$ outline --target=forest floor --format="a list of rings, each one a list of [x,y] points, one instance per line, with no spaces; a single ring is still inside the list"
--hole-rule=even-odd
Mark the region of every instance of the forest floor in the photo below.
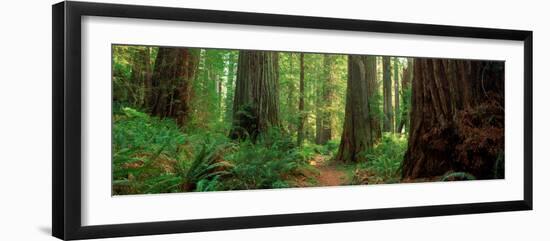
[[[319,174],[316,179],[319,186],[336,186],[345,185],[349,183],[349,176],[346,171],[343,167],[332,164],[328,161],[329,156],[317,155],[314,159],[310,161],[310,165],[311,165],[317,168],[319,172]]]

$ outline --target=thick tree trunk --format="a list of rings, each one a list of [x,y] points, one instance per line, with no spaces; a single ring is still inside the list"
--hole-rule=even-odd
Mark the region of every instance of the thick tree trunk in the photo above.
[[[384,111],[383,132],[393,132],[393,121],[392,98],[391,77],[390,58],[385,56],[383,59],[383,85]]]
[[[152,115],[175,118],[177,123],[181,126],[186,123],[190,110],[190,102],[192,90],[192,85],[191,83],[197,68],[198,56],[195,52],[185,48],[164,48],[160,47],[158,51],[156,62],[152,78],[152,82],[151,91],[149,97],[149,108]]]
[[[300,55],[300,68],[299,97],[299,123],[297,137],[297,143],[299,147],[303,144],[304,136],[304,128],[306,116],[304,109],[305,86],[304,79],[305,75],[304,62],[304,55],[302,52]]]
[[[414,78],[412,84],[412,100],[411,125],[408,148],[403,163],[403,177],[412,179],[430,177],[442,175],[448,172],[467,172],[479,179],[496,178],[503,177],[504,151],[504,62],[498,62],[432,59],[417,59],[414,63]]]
[[[380,136],[380,132],[379,121],[370,104],[373,100],[376,89],[376,57],[372,56],[364,56],[350,55],[348,58],[348,75],[345,116],[344,125],[339,149],[335,159],[342,162],[355,162],[366,161],[365,155],[360,155],[373,146]]]
[[[278,113],[279,107],[279,101],[278,84],[276,66],[278,66],[276,52],[260,51],[241,51],[239,55],[234,103],[233,109],[234,113],[233,128],[229,136],[234,139],[240,139],[248,137],[255,139],[257,135],[265,132],[271,127],[280,126]]]

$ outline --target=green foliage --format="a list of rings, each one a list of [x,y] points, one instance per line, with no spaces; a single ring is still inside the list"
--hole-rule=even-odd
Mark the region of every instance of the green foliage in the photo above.
[[[280,87],[279,96],[279,100],[280,116],[282,121],[282,125],[294,139],[297,132],[301,116],[305,118],[304,132],[306,133],[305,139],[314,142],[317,125],[317,118],[331,118],[323,121],[331,124],[332,130],[334,136],[339,136],[344,119],[345,101],[347,82],[347,55],[304,54],[304,111],[299,111],[298,106],[300,95],[299,89],[300,73],[300,53],[287,53],[281,52],[279,55],[279,83]],[[331,81],[327,81],[330,76]]]
[[[288,182],[291,176],[299,173],[299,167],[307,164],[295,146],[293,141],[280,130],[273,128],[267,134],[261,135],[259,139],[254,143],[249,140],[246,140],[240,143],[237,150],[231,154],[227,156],[227,160],[234,164],[234,166],[231,171],[232,176],[226,183],[224,187],[227,189],[250,189],[273,188],[282,188],[290,186]]]
[[[182,151],[181,146],[185,141],[185,137],[179,130],[177,126],[173,120],[154,118],[150,117],[146,114],[131,108],[125,107],[120,107],[115,113],[114,117],[113,134],[113,180],[114,188],[113,192],[143,193],[164,191],[162,192],[176,191],[175,184],[180,180],[172,174],[176,171],[174,167],[178,161],[173,157],[178,157]]]
[[[124,115],[115,116],[115,122],[113,126],[113,133],[114,149],[123,151],[126,150],[137,150],[149,153],[155,153],[160,150],[162,154],[166,154],[172,156],[176,156],[179,151],[178,146],[183,144],[185,139],[183,134],[179,130],[174,120],[168,119],[160,119],[156,117],[150,117],[146,114],[131,108],[126,107],[121,109]]]
[[[128,102],[128,91],[134,91],[132,87],[128,84],[131,78],[131,65],[125,64],[120,61],[114,61],[113,66],[113,75],[112,79],[114,95],[118,101],[123,101]]]
[[[161,119],[153,117],[134,109],[126,107],[120,107],[115,113],[115,122],[113,132],[113,180],[113,193],[118,194],[158,193],[189,191],[211,191],[245,189],[276,188],[290,187],[293,176],[300,174],[300,169],[307,164],[307,160],[311,155],[306,156],[284,132],[275,128],[270,129],[267,134],[259,135],[255,143],[248,139],[238,142],[233,142],[224,134],[199,131],[185,136],[171,119]]]
[[[115,101],[122,102],[135,108],[141,107],[145,100],[145,91],[143,87],[145,84],[146,69],[151,70],[154,64],[158,48],[154,47],[140,46],[135,46],[113,45],[112,48],[112,59],[113,57],[112,70],[113,96]]]
[[[329,155],[336,154],[340,145],[340,140],[329,140],[324,146],[324,150],[326,151],[326,155]]]
[[[400,103],[401,101],[398,117],[399,115],[399,121],[401,121],[404,117],[405,121],[405,130],[406,132],[410,131],[408,129],[410,125],[410,119],[409,114],[411,110],[411,106],[412,88],[409,83],[409,85],[407,86],[403,86],[400,93],[401,97],[400,98]]]
[[[310,160],[313,156],[318,155],[329,156],[333,156],[338,150],[340,144],[340,140],[329,140],[328,142],[323,145],[321,145],[313,143],[306,143],[301,147],[299,151],[302,155],[304,160]]]
[[[244,128],[254,125],[256,121],[246,108],[234,112],[233,106],[239,54],[238,50],[206,49],[189,48],[189,53],[198,58],[192,71],[191,88],[189,119],[178,126],[173,119],[153,117],[147,113],[153,108],[147,105],[146,94],[154,90],[149,87],[158,51],[157,47],[114,45],[113,50],[112,78],[113,86],[113,194],[163,193],[189,191],[212,191],[293,187],[317,182],[318,166],[308,164],[314,159],[318,165],[326,165],[338,151],[344,118],[347,84],[347,55],[304,54],[304,109],[300,111],[298,105],[300,97],[300,53],[282,52],[278,54],[278,109],[281,122],[278,128],[272,128],[266,133],[250,133]],[[371,179],[376,179],[380,182],[394,182],[400,179],[399,169],[407,141],[402,137],[385,134],[379,144],[373,149],[363,153],[368,161],[357,166],[357,170],[370,173]],[[383,100],[380,85],[373,98],[368,100],[369,108],[382,119],[384,114],[382,110]],[[403,87],[401,94],[401,113],[408,113],[410,109],[410,87]],[[317,131],[330,126],[332,139],[322,145],[315,144]],[[304,139],[300,146],[296,145],[297,133],[300,126],[300,117],[304,117]],[[242,124],[242,138],[229,139],[228,135],[238,124]],[[234,115],[242,116],[247,123],[234,123]]]
[[[200,150],[195,154],[189,167],[184,171],[183,182],[183,187],[185,191],[191,191],[196,188],[203,191],[210,190],[216,190],[217,186],[217,181],[220,176],[230,173],[227,170],[231,165],[223,160],[223,155],[228,152],[232,151],[234,148],[234,144],[225,142],[226,140],[219,141],[219,139],[205,137],[203,142],[200,146]]]
[[[194,94],[191,103],[193,113],[188,127],[192,129],[199,128],[205,130],[211,130],[216,131],[227,130],[232,118],[232,112],[235,84],[236,72],[238,56],[238,51],[230,50],[208,49],[194,49],[199,56],[198,68],[193,81],[193,90]]]
[[[383,108],[383,96],[381,92],[377,91],[376,91],[370,99],[368,103],[369,107],[376,119],[381,120],[382,120],[385,118]]]
[[[298,149],[297,152],[299,159],[304,161],[311,160],[315,155],[323,153],[322,152],[323,146],[312,143],[304,143],[301,148]]]
[[[364,153],[367,161],[357,165],[356,175],[354,177],[354,181],[356,184],[363,183],[391,183],[398,182],[401,178],[401,171],[400,169],[403,158],[407,148],[407,140],[404,136],[388,133],[384,133],[380,142],[372,149]]]
[[[197,182],[195,191],[200,192],[214,191],[218,191],[221,184],[220,185],[219,179],[220,175],[216,175],[218,176],[214,176],[214,178],[210,179],[201,179]]]

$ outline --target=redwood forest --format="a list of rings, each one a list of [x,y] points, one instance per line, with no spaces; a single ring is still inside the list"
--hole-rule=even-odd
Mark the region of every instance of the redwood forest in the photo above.
[[[112,195],[242,190],[357,185],[499,179],[504,178],[504,61],[497,61],[361,55],[215,49],[126,45],[112,45]]]

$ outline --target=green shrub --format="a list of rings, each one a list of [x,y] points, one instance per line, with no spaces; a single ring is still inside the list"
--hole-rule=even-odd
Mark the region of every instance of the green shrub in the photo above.
[[[201,148],[194,156],[190,166],[185,169],[183,177],[183,191],[193,191],[197,189],[199,191],[209,191],[216,190],[218,186],[218,180],[220,176],[229,174],[228,170],[232,167],[229,163],[223,160],[224,154],[233,150],[234,148],[234,144],[225,142],[218,142],[210,138],[205,138],[201,146]]]
[[[131,108],[123,108],[124,115],[115,116],[113,128],[113,145],[115,151],[127,149],[148,153],[154,153],[162,148],[162,152],[175,157],[179,151],[179,146],[184,143],[185,138],[174,121],[170,119],[160,119],[156,117],[150,117],[146,114]]]
[[[191,133],[184,134],[172,119],[160,119],[134,109],[119,105],[114,112],[113,139],[113,194],[124,194],[163,193],[189,191],[208,191],[244,189],[281,188],[293,186],[294,177],[300,175],[302,170],[308,170],[307,161],[320,152],[315,149],[323,146],[312,145],[305,148],[297,148],[292,138],[276,128],[272,128],[266,133],[259,135],[253,140],[246,139],[237,141],[230,140],[225,133],[204,131],[198,128]]]
[[[299,172],[299,167],[305,165],[302,155],[295,146],[291,138],[286,136],[280,131],[276,129],[271,129],[268,133],[259,136],[258,140],[254,144],[251,140],[246,140],[240,143],[236,151],[228,155],[227,158],[234,166],[231,170],[231,177],[225,184],[224,189],[253,189],[276,188],[282,188],[291,186],[288,182],[291,177]]]
[[[380,142],[375,147],[363,154],[366,158],[367,161],[359,164],[357,166],[354,178],[354,183],[362,183],[366,182],[371,183],[391,183],[398,182],[401,177],[401,166],[407,147],[407,140],[405,136],[388,133],[384,133]]]
[[[131,108],[124,107],[120,107],[114,116],[113,135],[113,194],[141,193],[153,193],[177,191],[176,183],[182,180],[173,174],[178,170],[177,165],[178,161],[173,157],[177,157],[181,151],[181,145],[185,142],[185,138],[174,121],[167,119],[162,119],[150,117],[146,114]]]
[[[214,191],[218,191],[221,185],[219,181],[219,177],[221,176],[215,176],[214,178],[210,179],[202,179],[198,181],[196,187],[195,191],[200,192]]]
[[[300,160],[306,161],[309,160],[313,159],[316,155],[331,156],[335,155],[338,150],[339,146],[339,140],[331,140],[326,143],[327,144],[321,145],[320,145],[313,143],[305,143],[299,148],[297,150]]]
[[[317,154],[321,154],[323,150],[322,151],[322,146],[314,144],[310,144],[304,143],[300,149],[299,147],[296,151],[297,158],[302,161],[307,161],[313,159]]]
[[[324,146],[324,147],[327,152],[327,154],[332,155],[336,154],[340,145],[340,140],[329,140]]]

